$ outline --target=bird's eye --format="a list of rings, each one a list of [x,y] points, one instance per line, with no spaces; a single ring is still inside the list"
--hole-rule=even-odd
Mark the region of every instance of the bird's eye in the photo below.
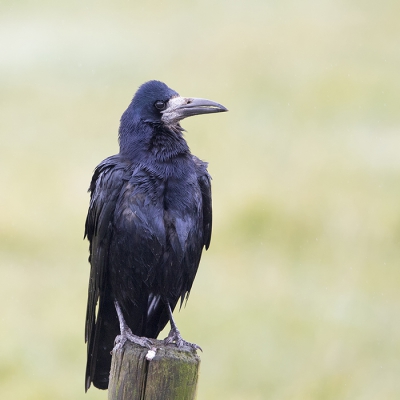
[[[159,111],[160,109],[160,111],[165,109],[166,107],[166,103],[163,101],[159,100],[155,102],[154,105]]]

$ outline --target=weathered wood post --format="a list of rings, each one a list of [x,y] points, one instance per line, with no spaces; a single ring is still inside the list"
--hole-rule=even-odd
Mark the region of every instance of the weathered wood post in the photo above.
[[[200,357],[190,348],[178,348],[173,345],[165,345],[163,341],[154,340],[155,355],[147,349],[127,341],[122,349],[113,352],[108,395],[108,400],[195,400],[196,392],[200,361]]]

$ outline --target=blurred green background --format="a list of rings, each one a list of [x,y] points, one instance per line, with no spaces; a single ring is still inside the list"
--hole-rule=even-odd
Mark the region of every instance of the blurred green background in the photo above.
[[[83,337],[89,267],[87,242],[82,240],[89,197],[86,192],[94,167],[104,158],[118,151],[117,134],[120,117],[140,84],[149,79],[160,79],[183,95],[210,98],[227,106],[230,113],[185,119],[186,137],[194,154],[207,161],[213,178],[214,228],[211,249],[205,253],[187,306],[175,315],[183,336],[203,347],[198,399],[271,399],[278,400],[339,399],[400,399],[400,155],[400,30],[398,1],[338,0],[226,1],[42,1],[1,1],[0,6],[0,234],[1,238],[0,397],[4,399],[106,399],[107,393],[92,388],[84,395],[85,347]]]

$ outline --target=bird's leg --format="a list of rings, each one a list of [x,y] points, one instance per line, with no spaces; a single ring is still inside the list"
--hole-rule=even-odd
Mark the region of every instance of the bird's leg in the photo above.
[[[164,339],[164,343],[168,345],[169,344],[175,343],[175,344],[178,348],[183,347],[188,347],[192,349],[193,350],[200,350],[202,351],[201,347],[194,343],[191,343],[186,341],[182,338],[174,320],[171,308],[169,302],[167,302],[167,308],[169,316],[170,323],[171,325],[171,329],[167,337],[167,338]]]
[[[149,338],[141,337],[134,335],[124,319],[122,311],[117,301],[114,302],[118,317],[120,326],[120,332],[122,333],[115,338],[115,345],[113,350],[121,350],[127,340],[134,343],[139,345],[150,349],[153,343]]]

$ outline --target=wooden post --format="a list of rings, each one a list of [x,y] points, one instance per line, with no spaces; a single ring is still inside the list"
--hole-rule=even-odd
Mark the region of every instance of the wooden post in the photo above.
[[[200,359],[196,352],[188,348],[178,348],[174,345],[165,345],[163,341],[154,340],[155,355],[147,349],[127,341],[121,350],[113,351],[108,392],[108,400],[194,400],[196,396],[196,389],[198,378]],[[154,357],[150,360],[146,359],[146,355]]]

